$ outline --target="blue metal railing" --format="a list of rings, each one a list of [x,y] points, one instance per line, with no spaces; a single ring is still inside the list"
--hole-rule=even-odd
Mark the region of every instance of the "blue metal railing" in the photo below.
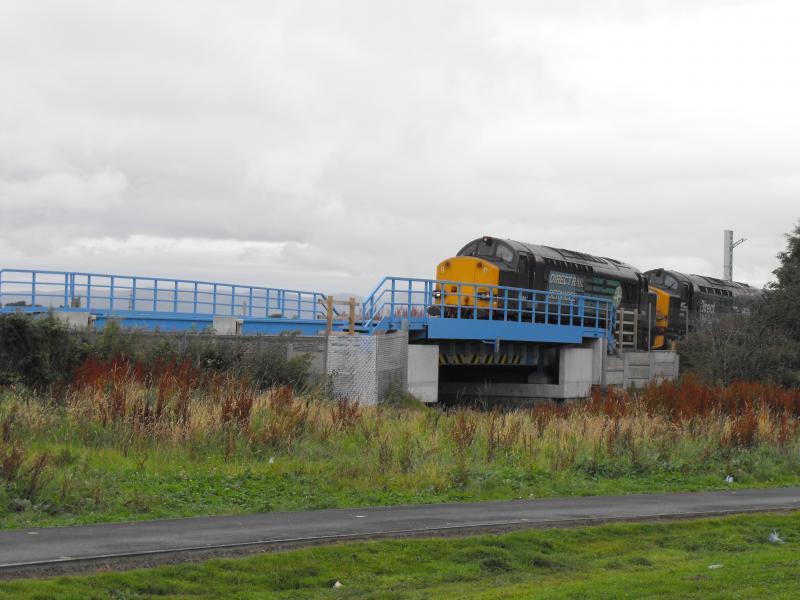
[[[422,330],[429,339],[527,340],[543,342],[576,343],[587,337],[605,337],[612,346],[616,309],[610,299],[509,287],[413,278],[385,277],[363,302],[357,329],[364,333],[401,329],[405,325],[411,330]],[[91,313],[100,316],[126,315],[130,319],[160,319],[171,324],[189,317],[206,323],[214,316],[232,316],[244,318],[249,327],[260,322],[292,324],[295,328],[305,322],[311,334],[321,332],[307,321],[318,322],[327,318],[326,295],[316,292],[189,280],[73,272],[12,269],[0,269],[0,312],[43,312],[53,309]],[[335,311],[333,329],[342,330],[349,324]],[[250,333],[273,331],[261,328]]]
[[[190,280],[74,272],[13,269],[0,269],[0,312],[39,312],[52,309],[92,312],[123,313],[146,313],[296,319],[324,319],[326,315],[326,296],[322,293],[305,291]]]
[[[612,341],[616,310],[611,299],[556,292],[448,281],[395,277],[385,277],[362,304],[362,330],[369,332],[400,329],[405,323],[410,330],[447,326],[446,331],[453,333],[458,332],[466,338],[481,337],[481,332],[502,331],[516,339],[539,339],[543,341],[557,341],[561,339],[554,329],[559,327],[566,334],[563,338],[574,338],[577,330],[581,337],[604,337]],[[547,334],[543,333],[545,328],[552,330]]]

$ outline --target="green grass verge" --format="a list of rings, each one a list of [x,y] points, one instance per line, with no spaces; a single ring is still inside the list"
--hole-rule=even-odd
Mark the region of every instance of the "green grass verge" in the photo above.
[[[100,575],[0,583],[0,596],[15,598],[113,599],[166,598],[654,598],[796,598],[800,593],[800,512],[787,515],[752,515],[672,523],[608,525],[581,529],[526,531],[503,535],[450,539],[369,542],[320,547],[242,559],[214,560],[202,563]],[[775,528],[786,543],[770,544],[767,535]],[[342,587],[332,588],[340,580]]]
[[[629,471],[612,476],[591,476],[575,469],[552,474],[533,462],[526,463],[512,458],[501,458],[492,462],[476,461],[456,480],[446,478],[437,483],[415,473],[377,473],[364,464],[356,446],[326,456],[316,448],[298,448],[296,455],[276,453],[275,457],[244,457],[232,460],[215,453],[193,457],[177,449],[128,453],[111,448],[100,448],[39,442],[33,448],[54,457],[56,476],[34,503],[14,498],[8,488],[0,487],[0,528],[65,525],[209,515],[387,505],[540,498],[566,496],[727,489],[800,485],[799,466],[774,461],[772,456],[755,451],[745,452],[735,459],[737,482],[731,486],[723,482],[724,467],[715,469],[703,464],[643,472]]]

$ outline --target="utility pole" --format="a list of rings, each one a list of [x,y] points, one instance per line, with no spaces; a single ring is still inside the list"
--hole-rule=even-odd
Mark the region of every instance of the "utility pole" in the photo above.
[[[733,239],[733,230],[724,230],[724,258],[723,279],[727,281],[733,281],[733,250],[746,241],[746,238],[742,238],[734,242]]]

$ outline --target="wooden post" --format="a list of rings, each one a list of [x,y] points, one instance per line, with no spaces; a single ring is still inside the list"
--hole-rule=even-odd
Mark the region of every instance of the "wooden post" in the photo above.
[[[333,317],[333,312],[334,300],[333,296],[328,295],[327,300],[327,316],[326,335],[330,335],[332,333]]]
[[[349,334],[354,336],[355,330],[355,302],[356,304],[355,298],[351,297],[349,300]]]

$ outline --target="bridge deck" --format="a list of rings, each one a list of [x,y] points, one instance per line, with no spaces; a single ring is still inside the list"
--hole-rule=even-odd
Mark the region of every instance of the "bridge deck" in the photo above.
[[[91,314],[96,329],[101,330],[112,320],[125,328],[164,331],[211,330],[217,317],[233,317],[239,321],[241,334],[250,335],[295,332],[311,335],[322,333],[327,329],[327,295],[317,292],[190,280],[74,272],[0,269],[0,312],[42,313],[53,311]],[[504,340],[573,344],[588,338],[606,338],[612,344],[615,308],[609,299],[499,286],[473,286],[463,283],[413,278],[385,277],[358,307],[356,331],[361,334],[374,334],[408,328],[418,339],[439,340]],[[332,330],[344,331],[351,325],[344,314],[332,314]]]

